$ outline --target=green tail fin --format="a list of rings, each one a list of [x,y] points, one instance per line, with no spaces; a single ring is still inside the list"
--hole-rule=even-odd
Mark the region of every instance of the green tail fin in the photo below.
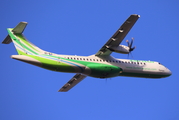
[[[7,36],[2,43],[4,44],[8,44],[12,42],[13,42],[16,49],[19,55],[26,55],[24,54],[33,55],[44,54],[45,52],[45,51],[39,48],[30,42],[24,37],[23,32],[27,25],[27,22],[21,22],[14,28],[8,28],[7,30],[9,34]]]

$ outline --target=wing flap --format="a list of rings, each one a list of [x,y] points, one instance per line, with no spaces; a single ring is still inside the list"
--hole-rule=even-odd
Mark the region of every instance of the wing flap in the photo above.
[[[60,90],[57,91],[60,92],[66,92],[72,88],[77,84],[83,80],[85,77],[86,79],[86,76],[81,74],[76,74],[73,78],[68,81]]]

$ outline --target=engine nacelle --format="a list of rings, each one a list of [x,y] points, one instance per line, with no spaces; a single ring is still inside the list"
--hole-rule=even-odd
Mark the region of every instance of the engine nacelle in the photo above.
[[[120,45],[117,47],[112,47],[108,48],[112,51],[113,51],[117,53],[127,54],[131,51],[129,51],[129,47],[124,45]]]

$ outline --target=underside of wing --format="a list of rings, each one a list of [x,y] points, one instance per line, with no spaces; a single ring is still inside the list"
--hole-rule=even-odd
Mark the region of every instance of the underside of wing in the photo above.
[[[86,78],[86,76],[81,74],[76,74],[73,78],[68,81],[58,92],[67,92],[69,90],[81,81],[85,78]]]
[[[115,33],[106,43],[95,55],[98,56],[105,55],[109,55],[113,52],[110,50],[110,48],[119,46],[119,45],[128,33],[133,26],[140,16],[136,14],[134,14],[130,16],[122,25]]]

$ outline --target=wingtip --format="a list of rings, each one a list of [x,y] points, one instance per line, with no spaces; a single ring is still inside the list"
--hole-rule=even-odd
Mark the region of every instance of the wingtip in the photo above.
[[[58,92],[66,92],[68,91],[58,90]]]
[[[23,22],[19,22],[21,23],[28,24],[28,22],[22,21]]]
[[[138,17],[140,17],[140,15],[136,14],[132,14]]]

